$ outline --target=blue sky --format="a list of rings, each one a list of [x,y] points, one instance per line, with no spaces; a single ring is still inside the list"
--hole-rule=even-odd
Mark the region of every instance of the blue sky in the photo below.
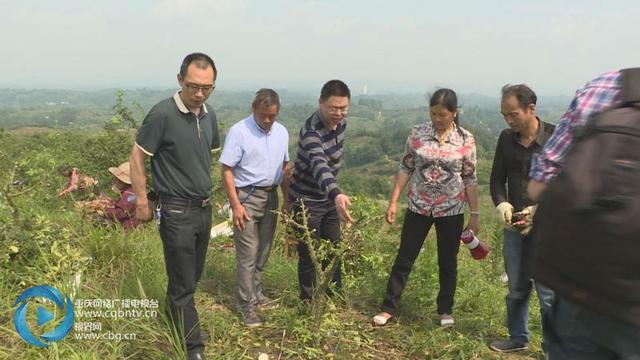
[[[175,74],[184,55],[195,50],[211,54],[219,68],[218,89],[254,89],[264,87],[316,90],[329,78],[343,78],[357,93],[366,84],[371,92],[424,92],[439,86],[448,86],[460,92],[496,95],[505,83],[527,83],[541,94],[572,94],[576,88],[598,73],[625,67],[640,66],[640,25],[640,3],[632,1],[546,1],[524,2],[491,0],[481,1],[330,1],[280,0],[268,1],[236,0],[78,1],[0,0],[0,42],[1,48],[0,87],[45,88],[176,87]]]

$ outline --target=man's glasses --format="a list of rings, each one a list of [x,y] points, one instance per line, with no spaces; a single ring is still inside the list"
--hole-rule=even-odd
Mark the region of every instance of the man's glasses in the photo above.
[[[185,82],[184,84],[186,88],[190,91],[194,93],[196,93],[199,91],[201,91],[206,94],[214,90],[215,88],[215,84],[213,85],[202,86],[193,84],[191,83],[187,83]]]
[[[349,109],[347,108],[349,107],[333,107],[329,106],[328,109],[329,113],[334,114],[347,114]]]

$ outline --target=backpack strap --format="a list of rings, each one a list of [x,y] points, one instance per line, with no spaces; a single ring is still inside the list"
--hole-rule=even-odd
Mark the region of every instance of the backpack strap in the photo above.
[[[623,103],[635,103],[640,102],[640,66],[635,68],[629,68],[621,70],[623,81]]]

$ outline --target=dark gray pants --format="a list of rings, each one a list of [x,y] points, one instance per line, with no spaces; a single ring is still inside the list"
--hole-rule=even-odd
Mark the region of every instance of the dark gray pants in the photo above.
[[[188,353],[204,350],[204,345],[202,341],[198,315],[194,301],[195,287],[203,272],[210,232],[211,220],[211,206],[202,207],[186,204],[181,200],[162,200],[162,216],[160,226],[160,235],[163,242],[164,255],[167,275],[168,279],[167,294],[171,315],[177,329],[183,332]]]
[[[245,222],[244,232],[234,227],[234,238],[236,246],[237,272],[237,308],[243,313],[255,307],[258,303],[264,297],[261,284],[262,278],[270,252],[277,221],[277,216],[273,211],[278,209],[278,199],[277,190],[269,192],[257,188],[252,191],[250,187],[237,189],[239,198],[244,202],[242,204],[252,219]]]
[[[330,200],[323,201],[305,201],[304,205],[307,209],[308,223],[309,229],[314,231],[316,236],[316,240],[323,239],[328,239],[336,246],[340,240],[340,220],[334,202]],[[316,273],[306,244],[300,241],[298,245],[298,253],[299,257],[298,266],[298,274],[300,290],[300,298],[303,300],[312,298],[316,282]],[[338,292],[341,288],[341,264],[339,264],[332,277],[332,281],[335,285]],[[294,216],[301,225],[301,210],[299,201],[294,201],[293,210]],[[322,266],[323,270],[328,264],[330,259],[326,259]]]

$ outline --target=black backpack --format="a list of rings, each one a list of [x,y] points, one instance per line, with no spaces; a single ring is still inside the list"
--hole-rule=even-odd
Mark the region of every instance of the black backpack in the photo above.
[[[574,142],[567,155],[561,172],[542,195],[534,221],[534,238],[536,251],[534,277],[568,299],[591,309],[636,326],[640,326],[640,102],[640,68],[622,70],[624,87],[623,92],[624,101],[591,117],[580,132],[574,136]]]

